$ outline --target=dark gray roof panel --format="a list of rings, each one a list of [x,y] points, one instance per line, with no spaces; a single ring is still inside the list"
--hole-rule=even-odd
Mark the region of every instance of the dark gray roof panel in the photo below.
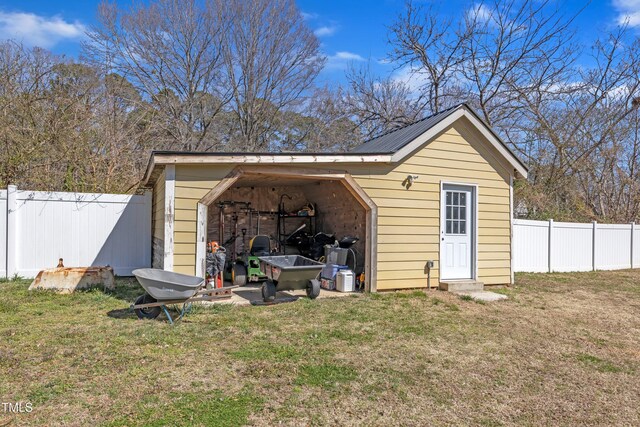
[[[438,113],[420,120],[414,123],[391,131],[369,140],[351,150],[350,153],[375,154],[387,154],[394,153],[430,129],[463,105],[465,104],[460,104]]]

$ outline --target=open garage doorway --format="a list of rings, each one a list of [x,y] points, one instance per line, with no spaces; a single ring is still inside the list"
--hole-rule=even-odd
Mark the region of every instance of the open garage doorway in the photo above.
[[[375,218],[377,210],[374,204],[351,177],[345,172],[285,168],[257,167],[238,167],[201,199],[198,206],[197,255],[197,275],[203,275],[206,267],[206,242],[216,241],[225,247],[228,260],[241,260],[246,266],[247,282],[258,282],[262,280],[258,266],[248,264],[248,257],[257,244],[259,253],[290,254],[301,254],[306,257],[317,259],[324,255],[323,246],[334,238],[344,244],[353,237],[358,239],[348,251],[346,264],[358,275],[364,273],[364,286],[366,290],[375,290],[375,250]]]

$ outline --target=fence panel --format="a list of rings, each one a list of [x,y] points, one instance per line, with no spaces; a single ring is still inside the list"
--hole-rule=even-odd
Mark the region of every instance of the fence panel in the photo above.
[[[545,221],[522,220],[518,219],[513,221],[513,233],[514,271],[521,272],[547,272],[549,260],[549,222]]]
[[[14,256],[13,268],[19,276],[32,278],[42,269],[56,267],[59,258],[63,258],[65,267],[111,265],[116,275],[130,275],[133,269],[151,266],[151,192],[142,195],[125,195],[24,191],[16,191],[15,212],[8,210],[15,228],[8,240],[0,234],[0,239]],[[0,211],[6,213],[7,209],[0,205]]]
[[[640,268],[640,227],[634,224],[616,224],[576,223],[514,219],[513,224],[513,267],[515,272],[562,272]]]
[[[596,231],[595,258],[595,268],[599,270],[607,270],[626,269],[631,268],[631,224],[597,224]]]
[[[554,222],[551,234],[550,257],[551,263],[550,270],[554,272],[589,271],[593,269],[593,224],[580,223]]]
[[[7,258],[7,190],[0,190],[0,277],[6,277],[7,269],[7,264],[6,266]]]

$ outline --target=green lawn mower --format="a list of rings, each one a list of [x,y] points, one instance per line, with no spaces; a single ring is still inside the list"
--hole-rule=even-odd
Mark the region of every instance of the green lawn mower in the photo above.
[[[258,257],[270,255],[271,246],[269,236],[262,235],[258,235],[250,240],[248,253],[245,249],[241,256],[230,262],[225,270],[225,280],[231,281],[234,286],[244,286],[250,283],[262,283],[268,279],[266,275],[261,271]]]

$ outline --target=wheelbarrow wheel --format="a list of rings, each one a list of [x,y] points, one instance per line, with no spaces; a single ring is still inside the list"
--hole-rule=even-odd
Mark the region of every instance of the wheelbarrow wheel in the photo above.
[[[232,267],[232,284],[235,286],[245,286],[247,283],[247,269],[245,265],[239,263],[235,263]]]
[[[157,318],[160,314],[162,310],[158,305],[153,307],[139,308],[134,309],[136,314],[139,319],[153,319]],[[157,300],[145,293],[137,298],[134,305],[139,305],[146,304],[155,303]]]
[[[264,302],[271,302],[275,300],[276,294],[276,288],[275,284],[271,281],[265,281],[262,286],[261,291],[262,289],[262,295]]]
[[[310,299],[314,299],[318,297],[320,293],[320,283],[319,281],[314,279],[315,280],[310,280],[308,286],[306,290],[307,295]]]

